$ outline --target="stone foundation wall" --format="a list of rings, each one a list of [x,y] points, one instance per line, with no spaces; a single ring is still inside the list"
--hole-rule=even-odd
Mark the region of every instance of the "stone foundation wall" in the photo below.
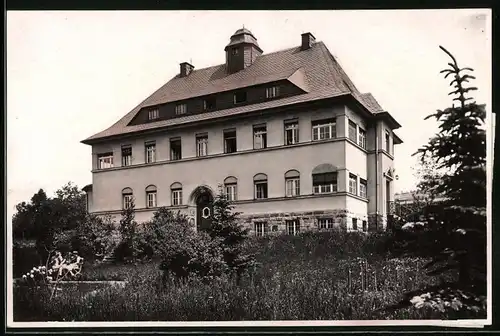
[[[255,226],[255,222],[263,222],[267,224],[267,234],[272,235],[287,233],[286,221],[291,220],[299,220],[300,226],[300,232],[307,231],[316,231],[320,230],[318,220],[322,218],[328,218],[333,219],[334,223],[333,229],[364,232],[368,231],[368,219],[366,214],[356,214],[344,209],[329,210],[306,212],[277,213],[259,214],[252,214],[240,215],[240,219],[243,225],[250,230],[249,235],[256,235]],[[355,218],[357,222],[357,228],[353,229],[353,219]]]

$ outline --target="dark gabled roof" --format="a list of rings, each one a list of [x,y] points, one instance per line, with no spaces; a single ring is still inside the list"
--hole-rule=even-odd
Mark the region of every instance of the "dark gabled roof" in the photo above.
[[[227,73],[226,64],[195,70],[186,77],[180,77],[178,74],[109,128],[90,137],[81,142],[88,144],[100,139],[160,128],[234,115],[243,114],[249,112],[346,95],[351,95],[361,103],[363,107],[373,114],[383,111],[371,94],[361,94],[357,89],[331,54],[323,42],[316,42],[309,50],[301,50],[300,46],[259,56],[251,66],[232,74]],[[182,117],[135,125],[129,125],[130,122],[143,107],[156,105],[188,99],[240,88],[287,79],[307,92],[295,96],[221,110],[208,113],[190,115]]]

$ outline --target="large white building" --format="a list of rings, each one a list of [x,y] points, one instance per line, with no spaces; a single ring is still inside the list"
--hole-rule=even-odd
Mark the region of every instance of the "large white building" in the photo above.
[[[247,225],[258,235],[274,232],[294,233],[309,229],[327,229],[339,226],[349,230],[375,230],[384,228],[393,192],[394,145],[403,142],[393,131],[401,126],[391,115],[380,106],[371,94],[359,92],[324,44],[308,33],[297,36],[297,45],[284,50],[265,54],[256,39],[248,29],[238,29],[224,48],[225,63],[197,70],[190,63],[182,63],[178,74],[109,128],[82,141],[92,147],[92,184],[86,187],[90,213],[117,215],[135,199],[137,221],[147,221],[159,206],[187,213],[200,230],[210,224],[211,204],[218,185],[222,185]]]

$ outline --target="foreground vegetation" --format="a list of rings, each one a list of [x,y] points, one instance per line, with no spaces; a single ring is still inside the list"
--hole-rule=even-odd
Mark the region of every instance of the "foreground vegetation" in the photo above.
[[[424,258],[388,258],[375,253],[375,244],[372,238],[353,233],[328,232],[324,233],[308,233],[294,237],[286,236],[273,239],[251,239],[244,245],[248,252],[262,251],[256,255],[257,264],[255,272],[246,274],[239,283],[227,277],[216,278],[208,282],[194,277],[183,280],[164,279],[158,261],[143,262],[136,265],[127,264],[117,265],[84,265],[82,280],[127,280],[126,288],[104,287],[96,291],[82,291],[76,287],[66,287],[50,302],[46,293],[21,287],[15,288],[14,315],[17,321],[164,321],[289,320],[410,319],[441,319],[477,317],[473,312],[440,311],[410,307],[396,310],[383,309],[401,300],[401,294],[439,281],[426,275],[421,269],[426,262]]]

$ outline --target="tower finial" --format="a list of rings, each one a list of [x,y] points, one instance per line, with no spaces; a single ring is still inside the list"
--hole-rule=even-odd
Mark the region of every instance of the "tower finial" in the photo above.
[[[243,23],[243,28],[244,30],[245,26]]]

